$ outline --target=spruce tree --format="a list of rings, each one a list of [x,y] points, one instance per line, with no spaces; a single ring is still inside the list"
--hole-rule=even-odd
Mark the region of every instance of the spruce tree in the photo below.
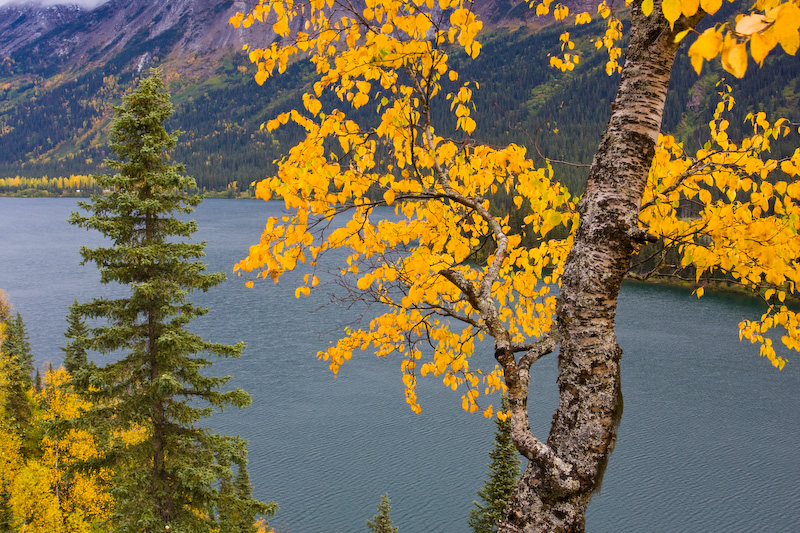
[[[376,533],[398,533],[398,528],[392,526],[392,521],[390,517],[390,501],[387,492],[381,496],[381,502],[377,506],[379,511],[371,520],[367,520],[366,523],[370,530]]]
[[[208,369],[212,362],[204,354],[238,358],[244,346],[212,343],[185,329],[189,321],[208,312],[186,300],[190,291],[206,291],[225,280],[223,273],[207,273],[201,258],[204,254],[205,242],[186,242],[196,230],[196,222],[179,219],[177,215],[189,213],[202,199],[185,192],[196,187],[193,179],[183,174],[183,165],[169,162],[169,154],[176,144],[178,132],[168,133],[163,125],[172,113],[172,106],[157,70],[116,106],[109,144],[114,157],[104,162],[115,174],[94,177],[108,194],[78,204],[88,215],[73,213],[69,222],[80,227],[97,230],[110,240],[110,246],[80,249],[83,263],[96,263],[103,283],[126,284],[130,290],[128,298],[113,299],[99,298],[73,307],[80,318],[105,320],[106,324],[92,329],[85,347],[117,360],[104,366],[91,366],[80,372],[77,389],[84,392],[94,407],[82,418],[87,425],[106,425],[100,433],[128,437],[111,439],[104,455],[104,465],[114,468],[115,511],[111,531],[142,533],[170,530],[191,533],[217,530],[221,508],[226,502],[219,489],[219,481],[231,476],[230,463],[220,462],[219,457],[239,454],[245,443],[239,438],[219,435],[197,424],[214,410],[228,406],[245,407],[251,400],[243,390],[220,391],[230,378],[212,377]]]
[[[222,496],[219,512],[219,532],[234,533],[257,533],[259,529],[256,523],[256,516],[272,516],[277,510],[277,505],[272,502],[266,504],[252,499],[252,487],[247,466],[246,449],[242,449],[241,453],[226,457],[222,456],[218,458],[220,464],[229,465],[232,461],[237,470],[235,478],[229,475],[220,480],[220,492]]]
[[[10,494],[9,490],[13,477],[9,473],[7,469],[13,461],[11,454],[6,452],[7,447],[15,448],[14,443],[18,442],[14,420],[10,417],[6,407],[9,396],[8,388],[12,381],[9,375],[11,360],[5,356],[4,348],[6,336],[11,318],[11,306],[4,292],[0,288],[0,436],[3,452],[0,456],[0,533],[13,532],[13,513],[9,504]]]
[[[33,384],[33,357],[24,322],[18,311],[14,318],[9,320],[5,324],[4,333],[0,350],[0,362],[7,380],[4,397],[2,401],[11,426],[18,436],[25,438],[27,430],[31,422],[33,406],[31,391]]]
[[[4,337],[4,335],[6,324],[11,318],[11,306],[5,292],[0,288],[0,343]]]
[[[503,517],[503,513],[516,485],[519,474],[519,454],[515,447],[511,438],[511,424],[510,417],[502,421],[498,418],[495,422],[497,427],[493,448],[489,454],[491,461],[489,466],[490,471],[483,487],[477,492],[483,503],[474,502],[475,508],[471,510],[468,522],[474,533],[485,533],[496,532]],[[501,405],[504,410],[508,409],[507,398],[503,396]]]
[[[7,323],[2,344],[2,350],[7,356],[15,359],[19,366],[20,373],[19,377],[28,388],[32,385],[32,375],[34,370],[33,363],[33,357],[25,325],[20,313],[16,312],[14,319]]]
[[[78,309],[78,302],[75,300],[67,317],[68,327],[64,335],[68,340],[66,346],[61,348],[65,353],[63,363],[64,367],[70,375],[74,375],[80,370],[85,368],[88,364],[88,359],[86,347],[86,340],[89,335],[88,327]]]

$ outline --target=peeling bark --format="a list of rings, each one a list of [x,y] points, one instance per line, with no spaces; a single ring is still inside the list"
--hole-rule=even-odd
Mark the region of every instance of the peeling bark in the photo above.
[[[616,430],[623,409],[619,365],[622,351],[616,342],[615,327],[617,296],[635,244],[650,237],[637,228],[638,213],[661,124],[663,109],[677,47],[673,35],[700,20],[702,13],[690,21],[680,21],[671,31],[657,3],[650,18],[643,15],[638,4],[632,8],[630,36],[621,81],[606,130],[592,164],[585,195],[579,204],[580,220],[572,249],[566,261],[557,308],[556,338],[560,341],[558,384],[560,400],[546,445],[531,435],[527,413],[528,368],[517,364],[507,347],[497,346],[497,357],[506,372],[515,444],[529,460],[499,532],[584,532],[585,510],[594,491],[598,489],[616,438]]]

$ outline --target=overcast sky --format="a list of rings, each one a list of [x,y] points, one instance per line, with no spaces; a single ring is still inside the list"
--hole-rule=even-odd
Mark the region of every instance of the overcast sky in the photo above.
[[[92,8],[108,1],[109,0],[0,0],[0,6],[11,4],[39,4],[43,5],[66,4],[75,4],[90,8]]]

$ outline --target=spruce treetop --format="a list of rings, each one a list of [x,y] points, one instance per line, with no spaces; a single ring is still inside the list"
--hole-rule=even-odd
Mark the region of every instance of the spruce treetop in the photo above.
[[[381,498],[381,502],[377,504],[378,512],[371,520],[367,520],[366,524],[370,531],[377,533],[398,533],[398,528],[393,526],[390,516],[390,501],[387,493],[384,493]]]

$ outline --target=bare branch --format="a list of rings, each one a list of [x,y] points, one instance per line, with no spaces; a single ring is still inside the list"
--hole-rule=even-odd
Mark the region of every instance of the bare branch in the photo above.
[[[520,371],[529,372],[531,365],[542,357],[553,352],[558,342],[556,334],[557,328],[553,328],[553,333],[546,335],[540,339],[533,343],[520,347],[526,351],[525,355],[519,360],[518,367]]]

